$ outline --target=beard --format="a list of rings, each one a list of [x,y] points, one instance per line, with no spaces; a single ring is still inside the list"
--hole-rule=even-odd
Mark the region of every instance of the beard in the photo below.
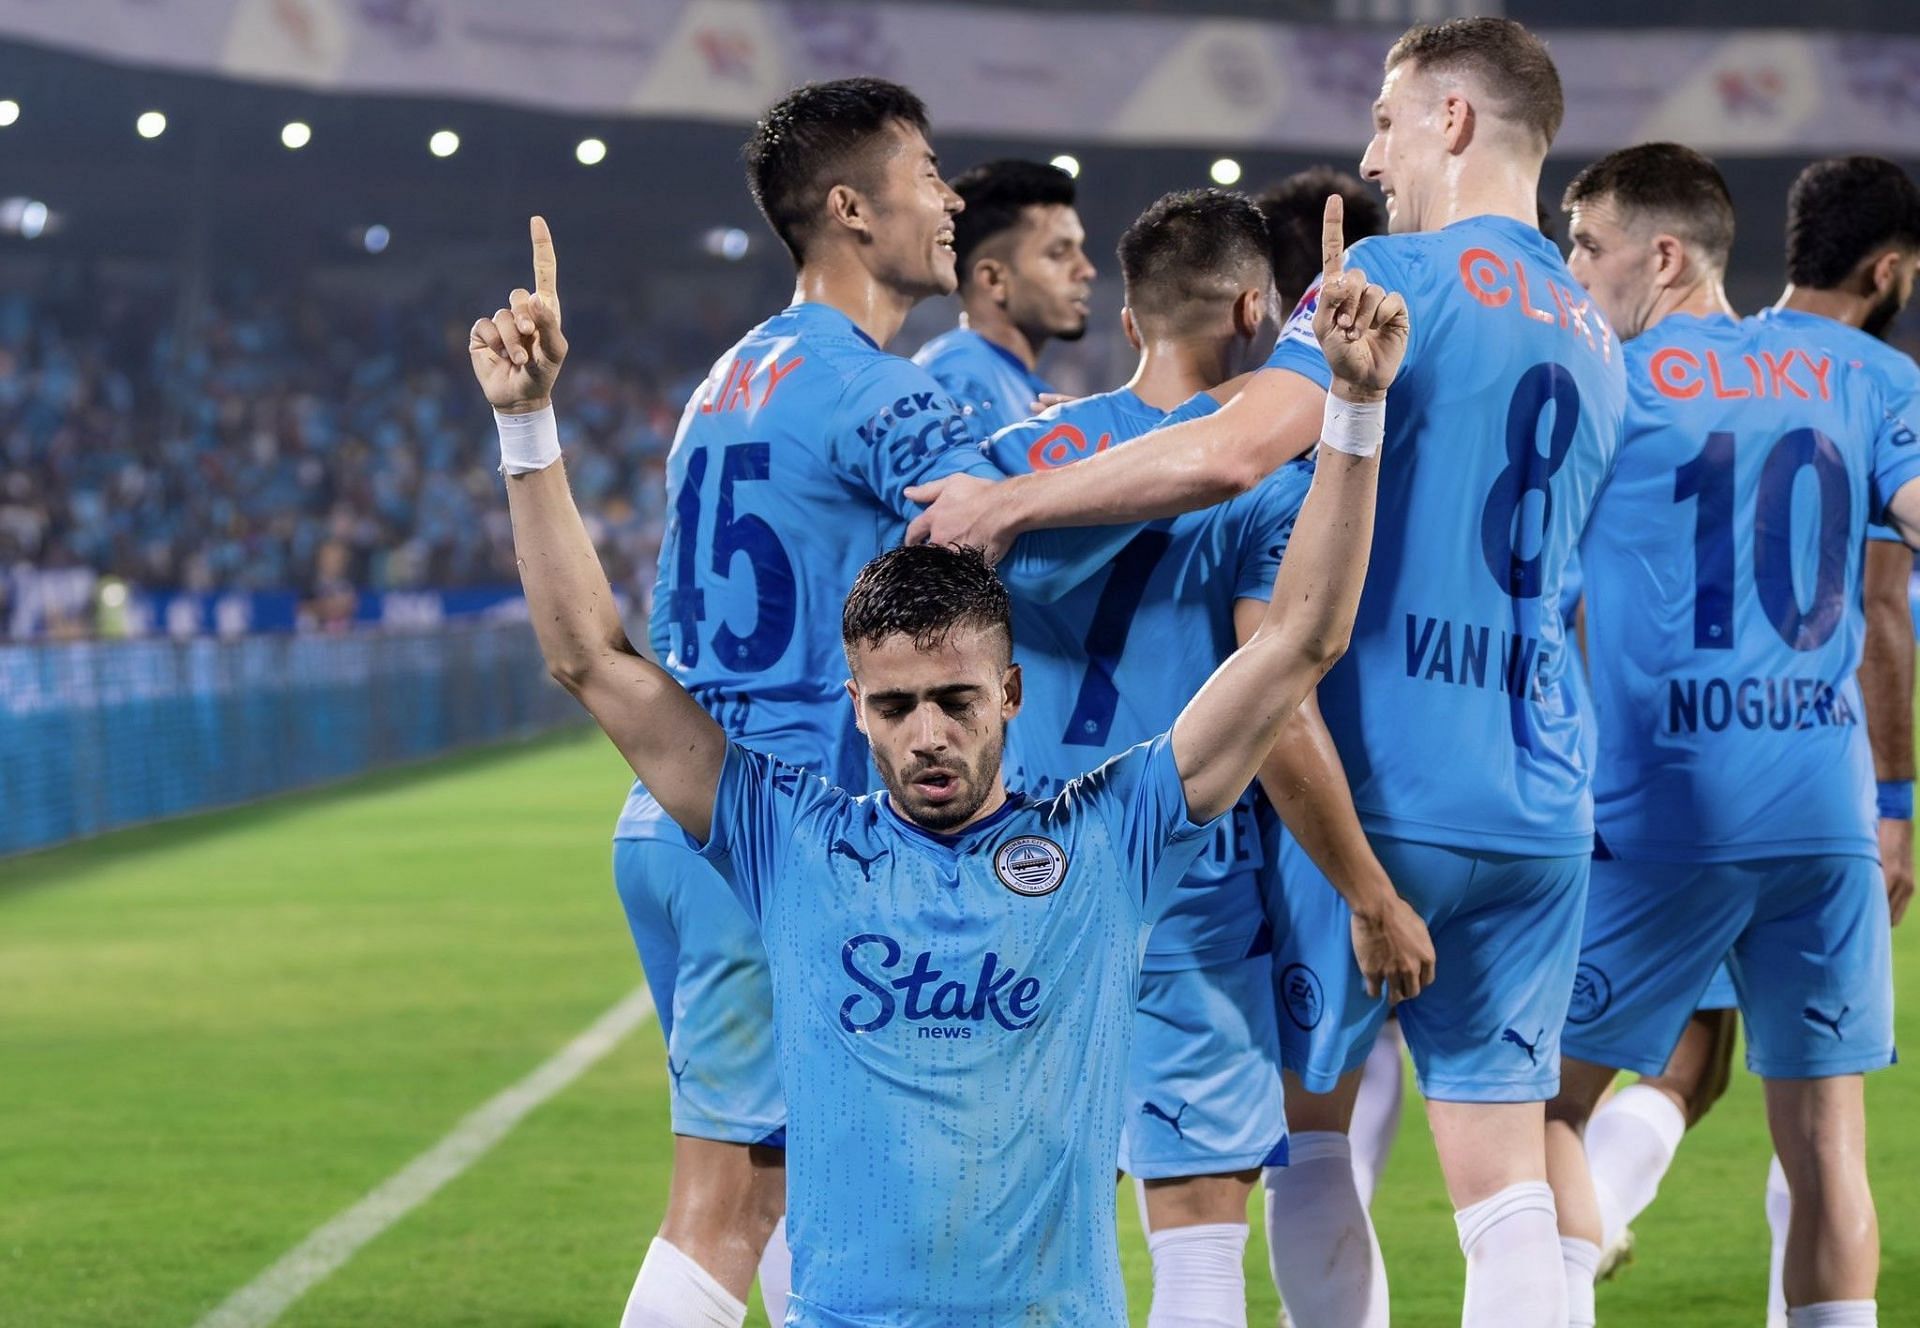
[[[988,799],[1000,772],[1005,730],[971,763],[953,757],[937,762],[914,761],[903,770],[893,767],[876,748],[873,752],[874,763],[896,808],[918,827],[938,833],[953,832],[974,818]],[[952,796],[937,802],[929,800],[916,782],[921,775],[935,768],[952,774]]]
[[[1869,311],[1862,325],[1862,331],[1878,339],[1885,340],[1890,327],[1901,311],[1903,303],[1896,291],[1889,291],[1881,301]]]
[[[1090,319],[1082,318],[1078,323],[1065,330],[1056,331],[1051,334],[1052,339],[1064,343],[1072,343],[1083,339],[1087,333]]]

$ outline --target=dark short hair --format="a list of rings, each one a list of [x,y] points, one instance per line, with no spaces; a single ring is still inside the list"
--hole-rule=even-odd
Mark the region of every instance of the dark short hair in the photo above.
[[[1636,145],[1610,153],[1582,169],[1565,190],[1562,205],[1565,210],[1596,200],[1607,199],[1626,217],[1644,216],[1702,251],[1715,265],[1724,267],[1731,250],[1735,229],[1735,212],[1730,190],[1714,163],[1699,152],[1677,143],[1661,142]]]
[[[1321,228],[1326,198],[1333,193],[1341,196],[1344,207],[1343,236],[1348,247],[1367,237],[1382,234],[1386,228],[1386,216],[1377,190],[1350,174],[1328,166],[1315,166],[1288,176],[1270,186],[1255,199],[1265,217],[1277,290],[1283,304],[1289,308],[1298,303],[1322,269]]]
[[[1888,249],[1920,250],[1920,190],[1903,169],[1891,161],[1873,156],[1857,155],[1814,162],[1800,173],[1789,193],[1786,245],[1788,278],[1794,285],[1827,290],[1841,285],[1862,261]]]
[[[972,256],[984,242],[1021,225],[1026,206],[1073,206],[1077,198],[1074,178],[1058,166],[1021,159],[1000,159],[971,167],[948,182],[966,206],[954,219],[954,246],[960,281],[967,281]]]
[[[919,650],[933,649],[959,626],[1002,630],[1011,644],[1011,609],[1007,591],[981,550],[965,546],[925,544],[892,548],[864,565],[845,600],[842,624],[843,644],[850,654],[857,647],[875,645],[892,635],[905,634]]]
[[[1427,71],[1468,72],[1482,83],[1497,104],[1492,108],[1499,116],[1534,132],[1544,148],[1552,143],[1564,119],[1564,98],[1558,72],[1543,42],[1519,22],[1505,18],[1471,17],[1412,27],[1393,44],[1384,62],[1387,71],[1411,59]]]
[[[1237,295],[1250,279],[1264,286],[1272,274],[1266,219],[1248,196],[1213,187],[1168,193],[1147,208],[1123,233],[1117,248],[1128,303],[1137,318],[1186,320],[1188,313],[1205,314],[1205,306]]]
[[[797,263],[804,260],[804,244],[822,212],[828,192],[843,182],[866,191],[874,188],[878,162],[874,150],[897,123],[927,133],[927,109],[916,95],[900,84],[876,78],[860,77],[801,85],[772,106],[757,123],[742,150],[753,200]]]

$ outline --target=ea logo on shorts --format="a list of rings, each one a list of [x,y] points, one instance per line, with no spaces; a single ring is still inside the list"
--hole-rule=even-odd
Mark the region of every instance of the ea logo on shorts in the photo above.
[[[1279,986],[1282,1003],[1290,1019],[1303,1031],[1312,1031],[1324,1015],[1324,996],[1320,982],[1313,970],[1304,964],[1294,963],[1286,966],[1280,975]]]
[[[1611,1003],[1611,984],[1605,973],[1595,965],[1583,962],[1577,966],[1567,1017],[1568,1023],[1583,1024],[1591,1022],[1605,1012]]]
[[[994,870],[1004,886],[1018,894],[1029,897],[1043,896],[1056,890],[1063,881],[1067,865],[1066,853],[1059,845],[1044,837],[1029,835],[1012,838],[998,849],[994,858]]]

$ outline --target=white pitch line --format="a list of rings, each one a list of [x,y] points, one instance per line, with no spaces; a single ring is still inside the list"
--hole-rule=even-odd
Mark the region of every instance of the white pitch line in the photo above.
[[[344,1265],[363,1247],[481,1158],[534,1110],[574,1082],[655,1011],[649,991],[643,984],[617,1003],[546,1062],[466,1116],[446,1136],[347,1209],[335,1216],[197,1323],[196,1328],[264,1328],[278,1319],[299,1297]]]

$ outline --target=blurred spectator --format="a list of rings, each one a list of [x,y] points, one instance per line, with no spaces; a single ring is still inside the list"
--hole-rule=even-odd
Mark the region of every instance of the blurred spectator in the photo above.
[[[13,636],[35,621],[49,634],[84,635],[95,619],[101,577],[144,590],[297,591],[319,625],[351,621],[355,592],[515,584],[517,579],[488,415],[466,372],[462,294],[429,288],[404,300],[248,283],[213,297],[199,317],[182,321],[172,292],[113,288],[92,277],[71,297],[0,294],[0,624]],[[719,346],[661,332],[628,311],[573,299],[568,318],[594,330],[578,340],[606,358],[570,359],[562,426],[572,480],[617,588],[642,603],[662,525],[664,456],[681,405]]]

